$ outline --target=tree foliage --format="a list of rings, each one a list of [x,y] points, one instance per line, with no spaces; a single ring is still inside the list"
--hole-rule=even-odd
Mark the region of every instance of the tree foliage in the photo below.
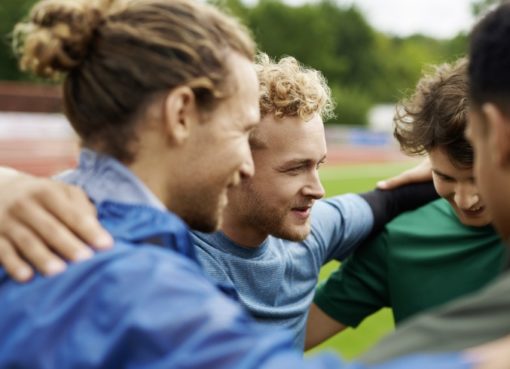
[[[330,83],[337,106],[335,122],[350,124],[366,124],[367,111],[374,103],[393,102],[401,98],[402,94],[414,87],[424,67],[428,64],[454,60],[466,52],[467,37],[463,33],[450,40],[438,40],[419,35],[404,38],[392,37],[374,30],[367,22],[360,11],[354,6],[344,7],[339,5],[333,0],[327,0],[296,6],[287,5],[280,0],[260,0],[250,7],[240,0],[210,0],[240,18],[252,31],[260,49],[273,57],[278,58],[284,55],[292,55],[304,64],[322,71]],[[14,25],[28,10],[36,0],[0,0],[0,7],[0,79],[15,80],[26,78],[17,70],[16,63],[8,44],[8,35]],[[472,3],[474,11],[481,11],[498,0],[479,0]]]
[[[337,106],[335,122],[350,124],[365,124],[368,109],[375,103],[393,102],[401,98],[403,94],[413,88],[420,76],[424,67],[430,64],[451,61],[466,54],[467,36],[463,33],[450,40],[438,40],[421,35],[415,35],[405,38],[392,37],[375,31],[368,23],[356,7],[342,7],[332,0],[328,0],[296,6],[287,5],[280,0],[261,0],[252,6],[246,6],[239,0],[214,0],[216,4],[227,9],[243,20],[252,30],[261,50],[276,58],[286,55],[293,55],[304,64],[318,69],[324,73],[332,89]]]
[[[17,80],[26,78],[19,72],[16,59],[14,56],[10,46],[10,34],[16,23],[25,16],[30,8],[37,0],[1,0],[0,3],[0,80]]]

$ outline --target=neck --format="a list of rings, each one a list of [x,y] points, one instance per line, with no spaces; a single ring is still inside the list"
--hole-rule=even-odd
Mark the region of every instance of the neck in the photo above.
[[[233,210],[230,204],[228,205],[224,212],[223,223],[221,229],[226,236],[241,247],[250,248],[255,248],[261,245],[268,236],[268,234],[258,229],[251,224],[240,217],[238,213]]]
[[[127,166],[145,185],[159,201],[161,201],[167,208],[169,205],[169,201],[164,180],[165,179],[161,177],[164,172],[158,163],[153,160],[144,160],[145,158],[137,156],[137,159],[132,163]],[[156,158],[159,156],[156,155],[152,156],[148,156],[148,159],[152,157]]]

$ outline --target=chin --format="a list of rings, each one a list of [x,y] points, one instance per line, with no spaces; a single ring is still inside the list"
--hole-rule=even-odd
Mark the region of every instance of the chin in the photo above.
[[[307,225],[282,227],[279,231],[272,234],[273,236],[287,240],[296,242],[300,242],[304,240],[309,236],[310,232],[310,224],[305,224]]]
[[[210,233],[217,231],[220,227],[222,222],[222,217],[217,214],[213,216],[209,215],[209,217],[204,214],[192,217],[188,217],[183,219],[191,229],[196,230],[201,232]]]
[[[465,215],[458,214],[460,222],[466,226],[477,227],[483,227],[489,225],[491,222],[491,218],[490,220],[487,216],[473,217],[474,218],[463,216]]]

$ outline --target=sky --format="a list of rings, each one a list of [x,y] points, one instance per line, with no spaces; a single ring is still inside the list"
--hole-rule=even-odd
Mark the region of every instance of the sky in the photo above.
[[[471,12],[471,0],[335,0],[342,5],[349,5],[353,4],[361,10],[370,24],[379,31],[400,36],[407,36],[415,33],[419,33],[438,38],[451,38],[461,31],[468,31],[476,21]],[[307,0],[284,0],[289,4],[302,4]]]

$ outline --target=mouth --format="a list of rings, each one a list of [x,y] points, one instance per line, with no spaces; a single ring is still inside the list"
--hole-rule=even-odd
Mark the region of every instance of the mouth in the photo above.
[[[306,205],[308,206],[295,207],[291,208],[292,213],[300,219],[306,219],[310,216],[311,210],[312,205]]]
[[[475,217],[479,216],[484,212],[485,208],[484,206],[478,205],[480,206],[476,206],[469,209],[460,209],[464,215],[465,214],[468,217]]]

